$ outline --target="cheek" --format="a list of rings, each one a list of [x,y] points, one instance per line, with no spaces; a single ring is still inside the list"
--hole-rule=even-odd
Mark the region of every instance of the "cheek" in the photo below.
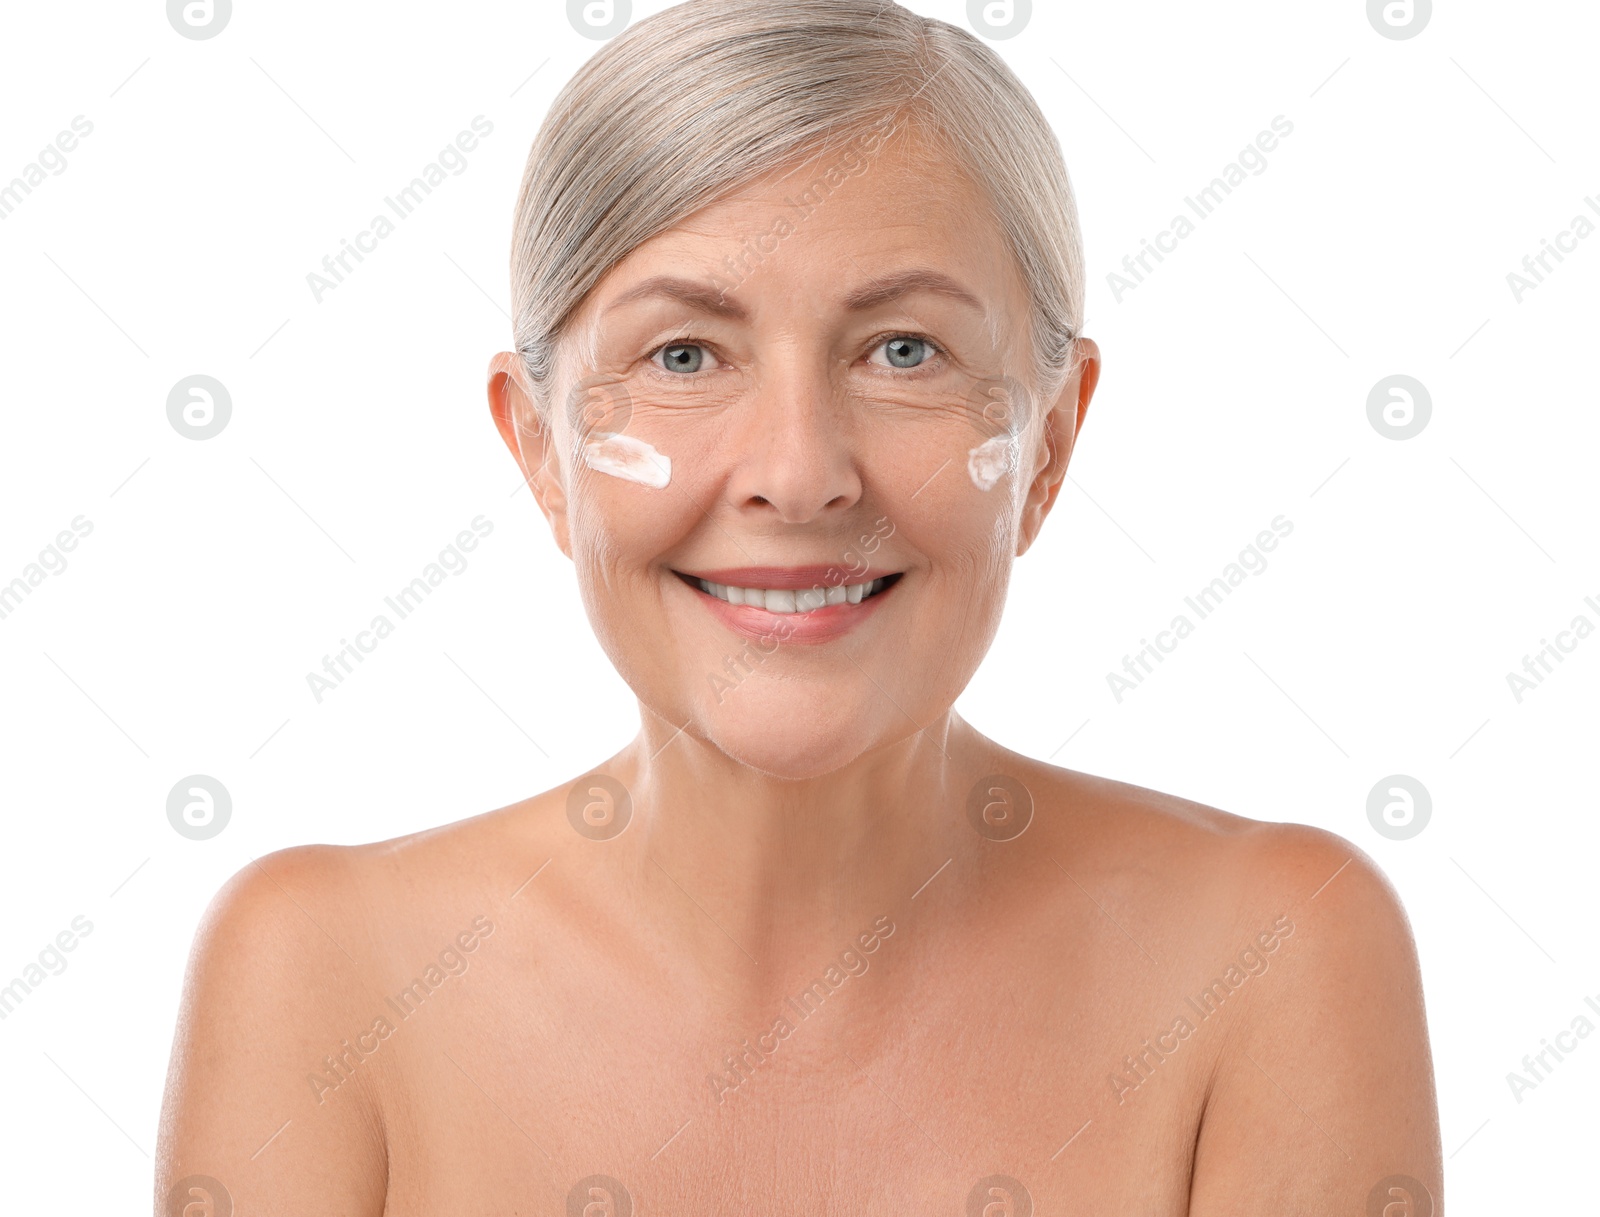
[[[672,459],[643,439],[628,434],[594,431],[582,446],[581,457],[585,466],[596,473],[656,490],[666,489],[672,478]]]
[[[686,499],[675,487],[656,489],[642,482],[594,469],[581,461],[570,470],[568,481],[568,527],[576,575],[592,621],[617,614],[628,616],[638,607],[633,601],[650,577],[652,563],[688,525],[676,519]]]
[[[902,538],[939,565],[949,561],[975,574],[986,573],[1013,555],[1019,514],[1022,441],[1007,434],[987,437],[973,428],[946,429],[920,443],[882,443],[863,466],[864,478],[870,479],[879,514],[887,515],[891,524],[906,535]]]
[[[677,484],[684,480],[676,454],[683,446],[646,423],[630,405],[589,426],[590,418],[578,420],[578,426],[566,435],[562,454],[572,513],[586,521],[586,532],[609,533],[632,528],[635,520],[650,519],[684,501]]]
[[[1018,437],[1002,434],[981,442],[970,449],[967,454],[966,471],[973,485],[981,492],[990,492],[1002,480],[1017,473],[1020,462],[1021,445]]]
[[[864,433],[870,439],[862,453],[891,474],[894,485],[909,484],[905,492],[919,500],[932,494],[953,514],[976,517],[1011,510],[1022,468],[1028,432],[1023,414],[1005,401],[991,400],[980,382],[964,395],[943,395],[937,400],[872,403]]]

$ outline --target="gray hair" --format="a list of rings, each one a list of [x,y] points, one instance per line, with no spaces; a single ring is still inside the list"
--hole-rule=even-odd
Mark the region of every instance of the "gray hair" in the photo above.
[[[511,264],[514,342],[532,382],[540,413],[548,417],[556,348],[570,319],[599,280],[639,245],[771,171],[870,137],[886,120],[922,119],[945,136],[949,152],[988,198],[1031,297],[1033,383],[1048,400],[1070,376],[1082,320],[1085,269],[1076,206],[1057,138],[1030,93],[993,49],[960,27],[916,14],[890,0],[688,0],[636,23],[593,55],[558,93],[530,150],[515,211]]]

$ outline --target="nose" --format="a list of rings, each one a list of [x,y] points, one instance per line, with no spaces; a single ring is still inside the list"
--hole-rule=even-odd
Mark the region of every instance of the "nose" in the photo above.
[[[793,360],[765,369],[749,409],[742,411],[741,424],[730,437],[736,445],[737,464],[727,489],[732,503],[742,511],[767,511],[786,524],[804,524],[859,502],[863,486],[857,469],[853,421],[842,393],[829,380],[824,362]]]

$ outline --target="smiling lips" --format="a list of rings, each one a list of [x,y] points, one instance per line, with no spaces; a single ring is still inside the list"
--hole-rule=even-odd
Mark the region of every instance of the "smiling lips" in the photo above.
[[[878,608],[885,595],[900,579],[902,572],[864,572],[852,582],[841,584],[838,567],[744,567],[695,572],[674,571],[688,585],[701,593],[700,599],[715,616],[735,632],[757,638],[778,637],[786,641],[817,642],[839,637]]]

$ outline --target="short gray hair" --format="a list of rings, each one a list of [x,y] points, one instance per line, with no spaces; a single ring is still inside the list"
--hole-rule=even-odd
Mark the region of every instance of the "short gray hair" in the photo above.
[[[890,0],[688,0],[636,23],[593,55],[558,93],[530,150],[516,206],[511,262],[514,341],[546,417],[558,340],[590,289],[637,246],[769,172],[849,144],[892,120],[920,119],[945,136],[949,151],[988,198],[1030,295],[1034,388],[1052,396],[1070,374],[1082,321],[1085,269],[1076,206],[1058,140],[1031,94],[994,50],[960,27],[916,14]]]

